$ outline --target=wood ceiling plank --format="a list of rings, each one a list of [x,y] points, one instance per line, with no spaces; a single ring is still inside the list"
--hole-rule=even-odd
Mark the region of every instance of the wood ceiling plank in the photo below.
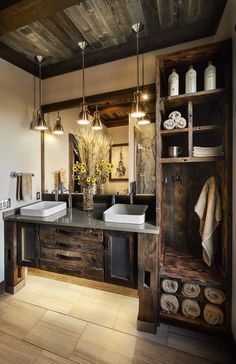
[[[160,24],[158,10],[156,0],[151,0],[147,2],[146,0],[140,0],[144,17],[145,18],[145,22],[147,29],[147,33],[150,34],[151,34],[159,30],[160,28]]]
[[[131,22],[130,26],[135,23],[140,22],[144,24],[144,30],[142,31],[142,35],[145,36],[149,33],[147,33],[148,26],[147,28],[146,20],[144,17],[142,6],[140,0],[125,0],[126,5],[129,15]]]
[[[0,12],[0,35],[5,34],[11,31],[18,29],[35,21],[46,18],[51,15],[61,10],[76,4],[79,1],[75,0],[23,0],[18,2],[12,6],[5,9]]]
[[[187,25],[183,27],[176,28],[174,32],[171,29],[158,33],[158,36],[149,36],[142,39],[140,46],[143,52],[147,52],[184,42],[197,39],[214,34],[216,29],[212,29],[212,24],[208,20],[204,20],[197,23]],[[136,54],[136,40],[134,39],[121,46],[118,46],[106,49],[102,49],[92,53],[87,53],[86,58],[86,67],[102,64],[131,56]],[[45,66],[42,70],[42,77],[46,78],[74,71],[81,68],[80,64],[78,62],[78,56],[70,60],[66,60],[62,62],[58,62],[56,65],[51,65]]]
[[[132,22],[128,12],[127,9],[126,4],[124,0],[120,1],[121,0],[104,0],[104,1],[107,5],[111,11],[114,23],[116,23],[117,27],[118,27],[122,37],[122,39],[121,43],[123,43],[127,41],[130,37],[132,32],[131,29]]]
[[[0,11],[1,11],[23,0],[1,0],[0,5]]]
[[[165,30],[164,29],[173,27],[174,21],[174,10],[175,4],[177,0],[156,0],[157,2],[157,7],[159,16],[159,20],[161,28],[161,29]]]

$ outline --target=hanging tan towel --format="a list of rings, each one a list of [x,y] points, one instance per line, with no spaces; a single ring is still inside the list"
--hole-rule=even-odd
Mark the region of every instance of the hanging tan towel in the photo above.
[[[200,307],[198,302],[190,299],[184,299],[182,303],[182,312],[185,317],[189,317],[193,319],[199,317],[201,312]]]
[[[32,173],[22,173],[22,194],[23,200],[32,200]]]
[[[16,192],[16,200],[19,201],[23,200],[22,191],[22,175],[17,175],[17,179]]]
[[[208,301],[209,301],[214,304],[222,304],[225,300],[225,293],[221,290],[216,288],[208,287],[204,289],[204,294]]]
[[[200,227],[199,231],[202,239],[203,253],[203,259],[205,263],[209,266],[211,266],[214,260],[214,238],[213,234],[219,223],[222,219],[221,199],[220,196],[215,177],[210,177],[205,183],[194,209],[200,219]]]
[[[200,288],[198,284],[189,283],[185,283],[182,288],[182,293],[185,297],[194,298],[198,297],[200,293]]]
[[[163,290],[167,293],[176,293],[178,289],[178,282],[174,280],[164,279],[163,278],[161,285]]]
[[[162,293],[160,302],[162,310],[166,312],[176,313],[178,311],[179,305],[178,299],[173,295],[167,294],[163,294]]]
[[[218,325],[223,324],[224,320],[224,315],[220,307],[217,306],[212,304],[206,304],[204,308],[203,315],[206,322],[210,325]]]

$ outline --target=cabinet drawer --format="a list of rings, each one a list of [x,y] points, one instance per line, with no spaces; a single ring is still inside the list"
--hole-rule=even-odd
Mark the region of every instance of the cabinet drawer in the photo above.
[[[57,260],[58,250],[59,249],[53,249],[49,247],[50,248],[43,246],[41,246],[40,254],[40,258],[42,259],[53,260]]]
[[[102,242],[103,240],[103,230],[97,229],[84,228],[64,227],[59,227],[43,225],[40,225],[40,240],[55,241],[55,240],[63,242],[64,242],[85,241]]]
[[[53,261],[44,259],[40,259],[40,269],[53,272],[58,272],[58,263],[57,261]]]
[[[83,278],[93,279],[95,280],[104,281],[104,270],[101,268],[94,267],[90,266],[78,266],[80,265],[75,266],[67,264],[68,263],[59,262],[58,265],[58,272],[64,274],[66,274]]]

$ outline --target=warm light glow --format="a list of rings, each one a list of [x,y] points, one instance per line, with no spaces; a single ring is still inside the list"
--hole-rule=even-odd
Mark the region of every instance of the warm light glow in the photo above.
[[[37,127],[37,124],[34,128],[35,130],[42,131],[48,130],[48,127],[44,125],[38,125]]]
[[[146,125],[150,124],[150,120],[146,117],[141,118],[143,119],[138,120],[137,124],[138,122],[138,125]]]
[[[145,111],[141,96],[142,96],[141,92],[137,93],[135,93],[135,98],[132,105],[131,116],[132,117],[140,118],[141,117],[145,116]]]
[[[142,96],[143,100],[145,101],[149,99],[149,95],[148,94],[144,92]]]
[[[37,112],[37,117],[36,122],[34,126],[34,129],[38,131],[43,131],[48,130],[48,127],[43,115],[40,110],[38,111]]]
[[[62,130],[53,130],[53,134],[59,135],[63,135],[64,133],[64,131]]]
[[[84,118],[80,118],[82,119],[78,119],[77,122],[79,125],[86,125],[90,124],[89,120]]]

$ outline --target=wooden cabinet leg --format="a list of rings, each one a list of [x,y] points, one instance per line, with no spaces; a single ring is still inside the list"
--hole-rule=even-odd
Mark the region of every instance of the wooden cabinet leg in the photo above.
[[[147,234],[138,234],[138,285],[139,305],[139,309],[137,323],[137,329],[141,331],[152,333],[156,333],[156,326],[159,325],[158,293],[158,239],[157,235]]]
[[[25,282],[24,277],[25,279],[25,269],[21,267],[20,262],[19,264],[18,254],[17,250],[19,249],[17,242],[18,242],[18,231],[16,222],[12,222],[6,221],[4,225],[5,249],[5,291],[13,294],[15,293],[24,286]]]

